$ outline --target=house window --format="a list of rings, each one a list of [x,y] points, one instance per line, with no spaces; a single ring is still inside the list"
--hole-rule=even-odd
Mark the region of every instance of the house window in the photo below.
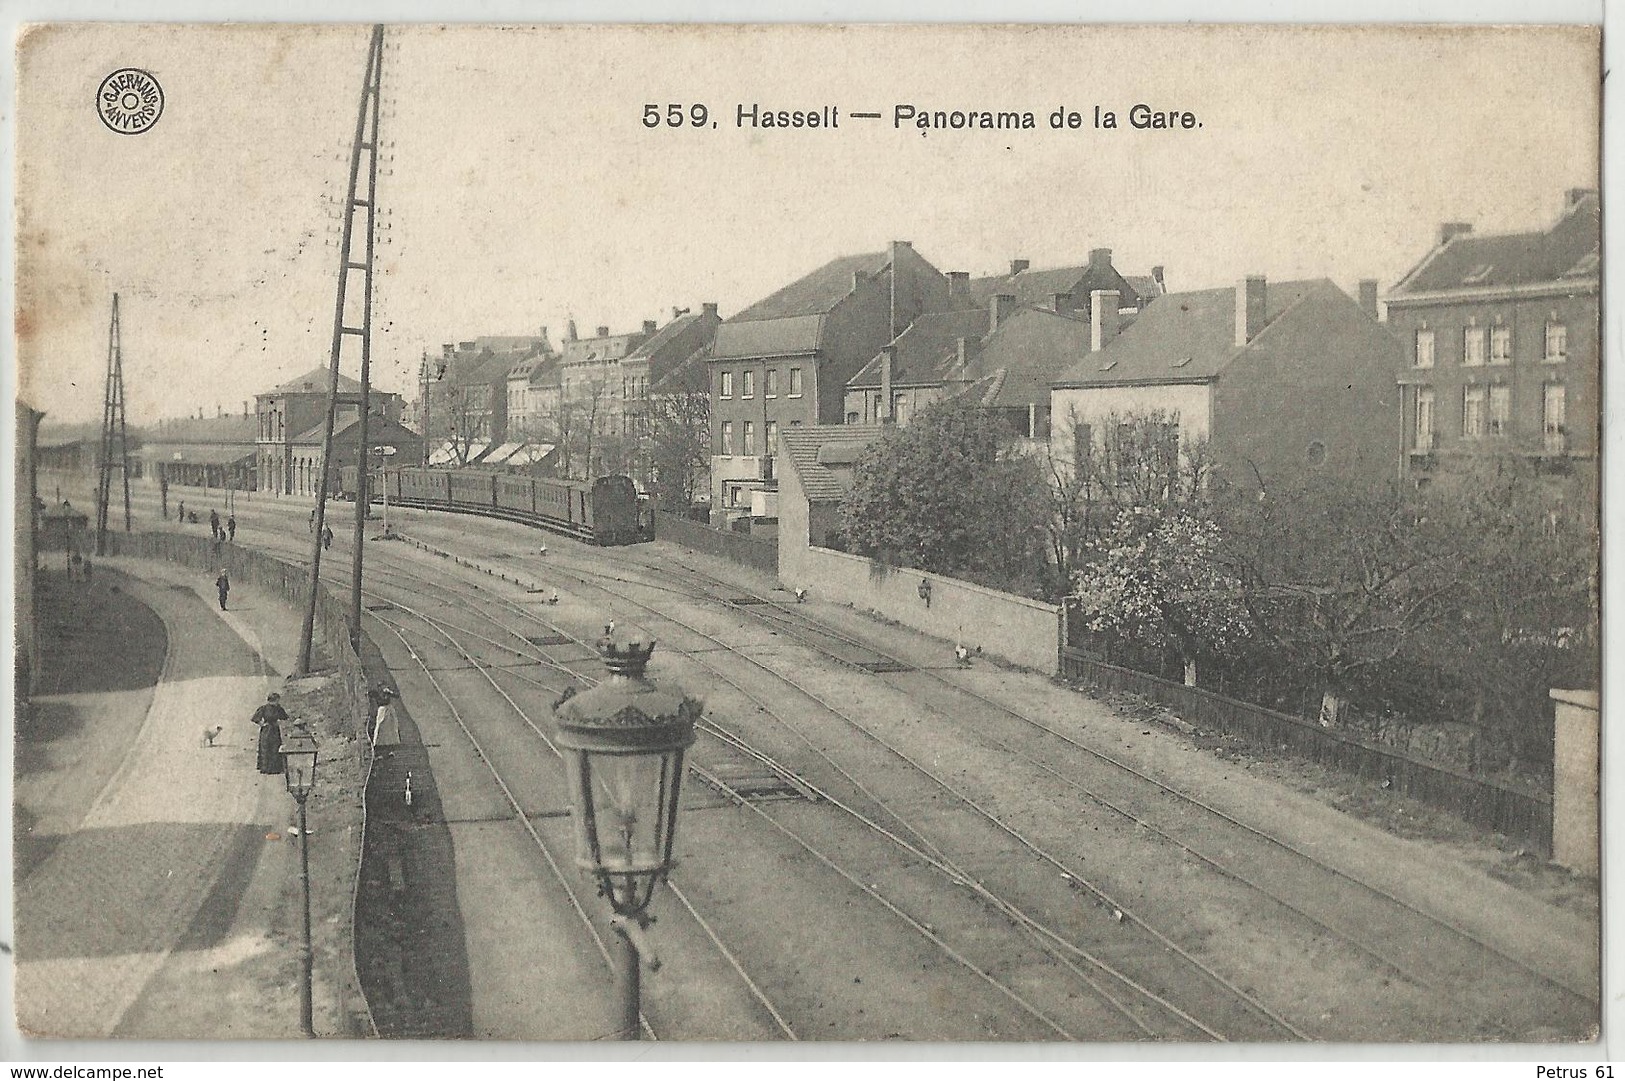
[[[1415,336],[1415,368],[1433,368],[1435,363],[1434,348],[1434,332],[1430,330],[1418,330]]]
[[[765,373],[764,382],[764,393],[766,397],[772,398],[777,397],[778,389],[777,369],[773,368],[768,368]]]
[[[856,412],[848,412],[846,415],[846,423],[853,425],[859,423],[859,414]],[[792,422],[793,426],[796,422]]]
[[[908,407],[907,396],[903,393],[895,393],[892,402],[892,415],[894,422],[898,425],[906,424]]]
[[[802,394],[802,369],[798,368],[789,368],[789,378],[788,395],[791,397],[800,397]]]
[[[775,453],[778,430],[777,422],[773,421],[766,421],[764,432],[765,438],[764,453],[769,454]]]
[[[1482,385],[1470,385],[1464,388],[1462,429],[1462,438],[1482,438],[1485,433],[1485,421],[1486,387]]]
[[[733,421],[722,421],[721,426],[721,455],[726,456],[732,456],[734,452],[733,447]]]
[[[730,371],[722,371],[720,374],[720,397],[726,399],[731,399],[733,396],[733,373]]]
[[[749,456],[755,454],[754,426],[753,422],[748,420],[743,422],[743,444],[742,451],[743,455]]]
[[[754,389],[754,372],[747,369],[741,373],[741,398],[749,399],[753,397]]]
[[[1490,387],[1488,396],[1489,410],[1489,434],[1493,436],[1503,436],[1509,434],[1511,411],[1510,385],[1505,384],[1495,384]]]
[[[1415,450],[1433,450],[1433,391],[1432,387],[1417,387],[1417,440]]]
[[[1495,364],[1510,364],[1512,360],[1512,331],[1510,327],[1502,326],[1497,326],[1490,331],[1490,363]]]
[[[1545,337],[1544,360],[1549,363],[1566,361],[1567,357],[1567,340],[1566,325],[1558,323],[1547,323],[1545,327]]]
[[[1566,441],[1566,387],[1562,384],[1548,384],[1544,387],[1543,410],[1544,446],[1547,453],[1563,453],[1567,450]]]
[[[1468,327],[1464,332],[1464,364],[1468,366],[1480,366],[1485,363],[1486,355],[1486,332],[1484,328],[1476,327]]]

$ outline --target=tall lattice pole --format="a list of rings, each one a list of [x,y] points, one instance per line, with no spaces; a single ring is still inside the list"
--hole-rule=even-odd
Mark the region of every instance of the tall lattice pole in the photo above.
[[[96,555],[106,555],[106,539],[112,491],[111,487],[112,471],[116,462],[122,479],[125,531],[132,531],[131,501],[129,483],[129,456],[122,366],[119,297],[114,293],[110,325],[103,422],[100,445],[97,510]]]
[[[363,326],[360,373],[361,406],[357,430],[357,487],[352,552],[352,570],[349,630],[351,644],[359,656],[362,618],[362,586],[365,523],[370,511],[372,454],[369,440],[371,331],[377,214],[376,199],[379,150],[379,121],[382,51],[382,26],[374,34],[370,111],[370,140],[368,145],[365,204],[368,225],[365,238]],[[366,114],[367,104],[364,99],[362,112]]]
[[[361,337],[364,363],[370,349],[373,264],[373,239],[375,219],[373,196],[376,187],[377,123],[383,49],[383,25],[373,26],[366,72],[356,120],[340,246],[340,261],[330,354],[329,389],[320,473],[314,514],[308,600],[303,619],[297,665],[298,675],[310,673],[315,614],[320,590],[320,564],[326,527],[325,512],[332,456],[342,344],[346,335]],[[352,272],[364,274],[365,309],[360,327],[345,324],[347,290]],[[365,211],[366,259],[362,263],[352,259],[352,241],[358,213]],[[365,196],[358,192],[363,152],[369,156]],[[363,397],[360,407],[363,426],[368,403]],[[365,476],[366,458],[358,461],[358,473]],[[357,618],[351,629],[354,636],[360,626]]]

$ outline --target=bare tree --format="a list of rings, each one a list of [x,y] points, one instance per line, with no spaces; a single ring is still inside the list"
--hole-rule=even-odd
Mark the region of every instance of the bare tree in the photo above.
[[[652,391],[647,401],[648,442],[651,461],[650,487],[660,506],[669,512],[686,512],[700,486],[700,480],[709,464],[709,390],[707,373],[703,365],[688,364],[675,371]]]

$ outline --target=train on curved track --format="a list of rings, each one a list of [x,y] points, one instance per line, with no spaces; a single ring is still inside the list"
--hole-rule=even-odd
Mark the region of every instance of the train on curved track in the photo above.
[[[375,490],[372,501],[380,503],[386,491],[389,504],[485,515],[533,525],[598,545],[622,545],[654,540],[652,508],[627,475],[606,475],[587,481],[525,476],[471,469],[401,468],[382,472],[382,491]],[[357,496],[357,469],[350,465],[340,471],[339,497],[352,500]],[[373,487],[377,490],[379,473],[374,473]]]

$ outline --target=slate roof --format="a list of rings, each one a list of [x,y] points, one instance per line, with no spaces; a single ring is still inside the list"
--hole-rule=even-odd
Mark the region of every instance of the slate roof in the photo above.
[[[677,367],[687,362],[696,352],[709,348],[720,322],[715,316],[702,312],[678,317],[657,330],[629,355],[628,360],[644,360],[648,362],[649,380],[656,384]]]
[[[887,429],[881,425],[815,425],[783,427],[780,433],[791,467],[795,470],[809,503],[838,502],[845,498],[848,489],[837,474],[820,461],[820,450],[831,444],[860,444],[865,446],[881,438]]]
[[[1551,283],[1566,279],[1595,281],[1598,276],[1597,256],[1600,244],[1600,210],[1598,196],[1590,192],[1568,207],[1557,223],[1549,230],[1514,234],[1486,235],[1461,234],[1438,246],[1391,291],[1389,299],[1403,299],[1406,295],[1461,289],[1477,290]]]
[[[1029,307],[1051,307],[1056,293],[1069,294],[1080,308],[1087,309],[1089,293],[1096,290],[1117,290],[1120,294],[1120,307],[1139,307],[1159,293],[1151,276],[1126,277],[1109,264],[1098,267],[1087,264],[1045,269],[1026,269],[1017,273],[972,279],[969,283],[969,303],[981,306],[985,310],[992,296],[1002,294],[1015,295],[1018,305]],[[1141,288],[1148,282],[1153,288]]]
[[[397,439],[415,440],[421,438],[418,433],[403,425],[375,416],[369,422],[369,442],[387,441]],[[325,421],[300,433],[290,441],[297,445],[321,444]],[[337,419],[334,429],[335,444],[359,422],[359,418],[352,415]]]
[[[869,277],[890,265],[890,250],[878,252],[847,256],[835,259],[739,312],[727,321],[731,323],[826,314],[852,291],[854,273],[860,271]]]
[[[600,337],[578,339],[565,342],[560,353],[563,365],[604,363],[625,358],[648,339],[641,331]]]
[[[650,395],[690,392],[708,393],[709,379],[703,368],[710,356],[711,347],[709,343],[696,349],[687,357],[681,360],[662,376],[651,379],[649,390]],[[692,386],[686,383],[692,377]]]
[[[144,437],[147,443],[175,444],[188,443],[194,444],[255,443],[259,434],[259,419],[257,414],[234,414],[218,417],[168,419],[146,430]]]
[[[1030,308],[1011,314],[988,340],[966,374],[982,382],[968,389],[983,406],[1006,408],[1024,407],[1035,403],[1048,405],[1051,381],[1089,353],[1090,323],[1077,316]]]
[[[266,392],[262,392],[259,397],[311,392],[326,393],[329,385],[330,369],[325,366],[319,366],[302,375],[277,386]],[[338,389],[340,394],[359,394],[361,390],[360,383],[340,372],[338,378]],[[380,393],[377,388],[373,388],[374,393]]]
[[[1057,374],[1051,385],[1060,386],[1198,382],[1215,378],[1241,350],[1235,345],[1236,287],[1169,294],[1148,306],[1100,352],[1084,356],[1079,362]],[[1265,326],[1254,338],[1254,343],[1300,302],[1317,295],[1324,299],[1347,298],[1328,278],[1266,283]]]
[[[897,349],[893,363],[892,386],[938,385],[950,376],[957,365],[957,338],[966,337],[966,359],[973,358],[980,350],[989,322],[989,314],[981,309],[922,314],[894,342]],[[845,384],[850,388],[878,388],[881,381],[882,356],[878,355]]]
[[[189,465],[219,465],[232,464],[255,457],[257,450],[254,444],[250,442],[219,443],[148,442],[140,451],[141,457],[156,462],[177,462]]]

